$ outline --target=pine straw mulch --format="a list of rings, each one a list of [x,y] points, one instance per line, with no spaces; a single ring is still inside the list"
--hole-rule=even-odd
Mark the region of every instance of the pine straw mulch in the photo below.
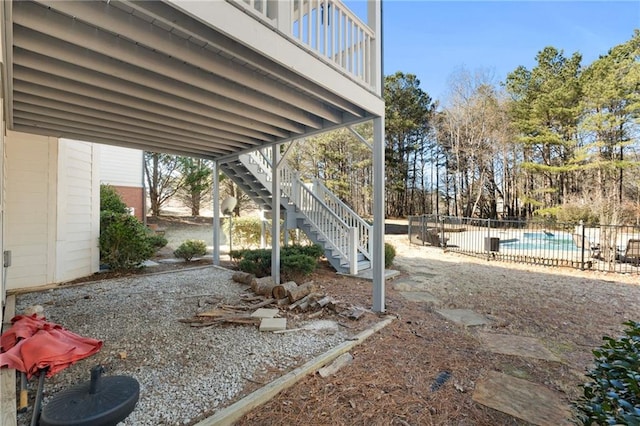
[[[492,325],[481,328],[465,328],[451,323],[437,314],[434,306],[406,301],[393,287],[393,281],[387,282],[387,313],[399,318],[352,350],[354,362],[326,379],[316,374],[307,377],[239,420],[238,425],[516,425],[528,423],[474,402],[472,396],[476,384],[488,371],[497,371],[544,385],[560,393],[568,405],[580,396],[584,375],[592,360],[591,350],[600,345],[602,335],[620,335],[623,320],[640,318],[640,286],[636,284],[638,277],[619,277],[607,275],[590,275],[575,271],[491,263],[444,254],[440,250],[420,248],[426,250],[416,257],[418,263],[427,264],[433,269],[429,291],[441,301],[441,307],[474,309],[492,319]],[[477,331],[535,337],[561,358],[561,363],[491,353],[483,349]],[[350,303],[367,307],[372,306],[370,282],[341,276],[325,271],[314,278],[321,282],[327,294]],[[370,312],[356,328],[360,329],[380,320],[379,315]],[[436,378],[446,370],[451,378],[438,387]]]

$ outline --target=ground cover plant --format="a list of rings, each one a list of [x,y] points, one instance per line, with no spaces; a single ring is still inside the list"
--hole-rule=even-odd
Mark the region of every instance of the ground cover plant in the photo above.
[[[593,351],[595,358],[595,367],[586,375],[592,380],[583,386],[584,395],[577,403],[580,419],[584,425],[620,424],[635,425],[640,424],[640,322],[627,321],[624,335],[618,338],[604,337],[605,343],[599,348]]]

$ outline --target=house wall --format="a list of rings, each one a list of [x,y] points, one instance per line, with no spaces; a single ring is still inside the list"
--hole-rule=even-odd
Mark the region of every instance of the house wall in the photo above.
[[[6,190],[6,222],[5,249],[12,251],[12,264],[7,270],[6,289],[12,289],[46,284],[53,281],[54,264],[51,259],[55,242],[55,226],[56,222],[55,193],[51,188],[57,180],[57,169],[51,165],[50,157],[57,158],[57,139],[8,131],[5,143],[7,161],[6,168],[7,175]]]
[[[6,285],[8,290],[32,287],[69,280],[90,274],[98,270],[99,265],[97,241],[99,229],[99,181],[93,165],[97,159],[92,144],[34,135],[8,131],[5,141],[6,157],[6,204],[4,249],[12,251],[12,265],[7,269]]]
[[[75,278],[89,275],[97,271],[99,267],[99,250],[98,246],[99,230],[99,176],[97,164],[99,149],[96,145],[91,143],[60,139],[58,146],[57,230],[56,251],[56,282],[67,281]]]
[[[143,164],[143,151],[139,150],[107,145],[99,145],[100,151],[100,182],[104,184],[108,184],[114,187],[128,207],[133,207],[135,216],[142,222],[145,214],[144,205]]]

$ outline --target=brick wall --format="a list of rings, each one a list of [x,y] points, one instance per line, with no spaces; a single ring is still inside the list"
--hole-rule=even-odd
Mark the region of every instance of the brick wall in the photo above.
[[[135,216],[141,221],[143,221],[143,217],[144,189],[139,187],[113,186],[127,206],[135,208]]]

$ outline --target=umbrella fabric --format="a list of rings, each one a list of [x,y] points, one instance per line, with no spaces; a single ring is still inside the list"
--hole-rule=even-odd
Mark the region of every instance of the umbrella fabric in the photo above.
[[[43,328],[46,323],[45,319],[35,314],[31,316],[27,316],[19,315],[14,317],[11,321],[13,326],[0,336],[0,353],[8,350],[17,344],[18,340],[30,337],[35,334],[38,330]]]
[[[77,361],[88,357],[99,351],[102,346],[102,341],[83,337],[69,331],[57,324],[48,322],[41,318],[18,316],[12,319],[13,326],[3,334],[1,340],[3,353],[0,353],[0,367],[12,368],[26,373],[28,378],[37,373],[40,369],[48,368],[46,377],[50,377]]]

